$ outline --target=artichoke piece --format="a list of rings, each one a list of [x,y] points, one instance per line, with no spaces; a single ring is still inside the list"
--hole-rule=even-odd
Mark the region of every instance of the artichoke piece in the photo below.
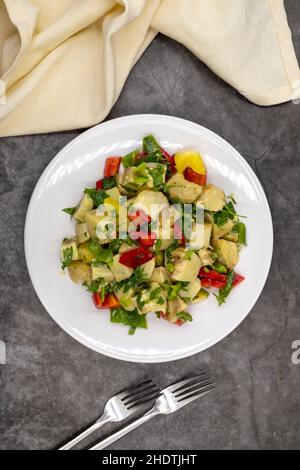
[[[87,213],[93,209],[93,201],[89,194],[84,194],[73,216],[77,222],[83,222]]]
[[[212,243],[217,254],[218,260],[221,263],[225,265],[230,269],[234,268],[238,262],[239,256],[238,248],[237,244],[223,239],[219,239],[215,241]]]

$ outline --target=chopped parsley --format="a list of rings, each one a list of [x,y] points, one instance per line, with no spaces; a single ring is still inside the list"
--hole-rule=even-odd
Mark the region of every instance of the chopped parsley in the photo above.
[[[76,211],[77,210],[77,206],[74,206],[76,207],[62,209],[62,211],[68,214],[72,217]]]
[[[220,227],[224,225],[230,220],[234,220],[237,216],[237,215],[233,204],[231,200],[229,203],[225,204],[222,210],[217,212],[213,213],[213,217],[214,223]]]
[[[113,188],[117,186],[116,177],[114,176],[110,176],[112,177],[106,177],[102,179],[102,186],[104,190]]]
[[[147,329],[147,321],[145,316],[138,313],[137,309],[130,311],[125,310],[123,307],[120,306],[115,308],[111,309],[110,314],[110,318],[111,322],[115,323],[119,323],[130,327],[128,333],[130,335],[134,334],[137,328],[142,328]]]
[[[71,247],[65,247],[67,248],[63,249],[63,253],[62,268],[63,270],[71,264],[73,256],[73,247],[69,246]]]
[[[232,282],[233,284],[234,276],[234,271],[232,270],[228,271],[227,280],[226,286],[220,289],[219,290],[217,294],[214,294],[214,295],[217,299],[219,306],[226,302],[226,300],[231,291],[233,287]]]
[[[94,207],[98,207],[99,205],[103,204],[105,199],[107,198],[107,194],[105,190],[103,189],[98,190],[93,188],[85,188],[84,193],[89,195],[92,199],[94,204]]]
[[[113,289],[117,291],[123,289],[124,294],[125,293],[132,289],[136,288],[137,286],[143,284],[145,281],[150,280],[145,276],[143,267],[141,266],[140,266],[135,269],[130,277],[121,281],[113,283]]]
[[[97,261],[99,263],[107,263],[105,264],[111,265],[113,261],[113,253],[112,249],[108,248],[103,248],[99,242],[95,239],[89,241],[89,250],[94,257]]]

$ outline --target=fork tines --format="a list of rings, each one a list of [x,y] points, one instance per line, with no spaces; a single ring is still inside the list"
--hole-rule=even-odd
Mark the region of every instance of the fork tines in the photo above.
[[[140,384],[131,388],[124,390],[120,395],[120,399],[124,406],[128,409],[133,409],[134,407],[138,407],[147,402],[157,397],[160,391],[158,384],[151,380],[147,380]]]
[[[202,372],[198,374],[185,379],[171,386],[172,390],[170,390],[177,402],[182,403],[191,401],[210,392],[216,388],[216,384],[210,375],[206,372]]]

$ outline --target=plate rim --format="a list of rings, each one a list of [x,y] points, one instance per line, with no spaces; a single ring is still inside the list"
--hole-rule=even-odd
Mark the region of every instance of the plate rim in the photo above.
[[[240,154],[238,150],[222,137],[209,129],[199,124],[189,120],[178,117],[161,114],[133,114],[114,118],[96,125],[86,130],[67,143],[49,162],[40,176],[31,195],[26,213],[24,228],[24,249],[26,265],[30,279],[36,295],[46,311],[57,325],[66,333],[81,344],[90,349],[98,353],[117,360],[135,363],[162,363],[175,361],[186,358],[207,350],[234,332],[250,313],[260,297],[266,283],[270,269],[273,255],[274,234],[272,216],[268,200],[264,189],[256,174],[244,157]],[[155,357],[141,356],[129,357],[124,354],[117,351],[104,350],[89,342],[83,337],[71,329],[66,329],[64,322],[57,319],[48,310],[44,302],[39,294],[38,287],[34,277],[30,259],[28,254],[29,248],[29,238],[28,236],[30,219],[38,193],[43,187],[43,182],[47,176],[60,161],[68,150],[79,141],[82,142],[97,132],[99,128],[103,129],[122,125],[126,126],[129,122],[137,119],[141,120],[162,121],[173,121],[190,128],[194,127],[220,143],[224,147],[241,163],[248,174],[258,183],[259,195],[266,208],[268,221],[267,222],[269,229],[269,240],[267,256],[267,261],[264,265],[264,281],[259,288],[258,295],[244,314],[233,326],[229,333],[220,334],[216,339],[210,340],[204,348],[195,346],[194,348],[183,353],[176,353],[171,357]]]

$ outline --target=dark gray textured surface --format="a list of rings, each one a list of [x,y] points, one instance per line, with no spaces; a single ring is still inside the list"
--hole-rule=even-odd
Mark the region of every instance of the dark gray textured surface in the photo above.
[[[183,47],[159,35],[132,72],[122,93],[109,118],[135,113],[159,113],[175,115],[198,122],[224,137],[242,153],[257,173],[268,195],[274,222],[275,248],[272,266],[265,289],[251,313],[238,329],[216,346],[191,358],[163,365],[150,365],[123,363],[94,353],[73,340],[54,323],[36,297],[27,273],[23,249],[23,230],[26,211],[31,193],[44,168],[60,149],[80,132],[73,132],[0,139],[0,204],[1,208],[0,231],[1,242],[0,299],[0,337],[7,345],[7,365],[0,365],[0,449],[51,449],[93,420],[111,393],[148,375],[155,375],[163,385],[204,365],[216,372],[220,386],[217,392],[173,415],[158,418],[140,428],[114,445],[115,449],[181,449],[300,448],[300,367],[291,363],[291,343],[300,338],[299,310],[300,192],[300,105],[290,103],[265,109],[250,104],[220,80]],[[286,1],[298,57],[300,58],[300,2]],[[113,429],[109,425],[104,432]]]

